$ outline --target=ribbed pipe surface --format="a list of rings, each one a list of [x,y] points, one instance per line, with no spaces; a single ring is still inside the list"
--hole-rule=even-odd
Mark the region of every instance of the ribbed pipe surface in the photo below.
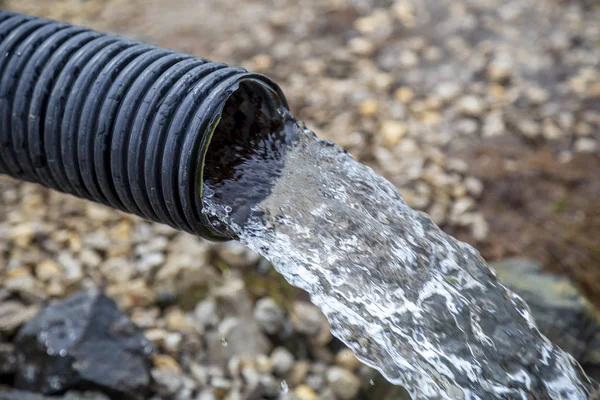
[[[252,82],[267,91],[285,107],[285,99],[277,86],[265,77],[223,64],[66,24],[25,15],[0,11],[0,173],[40,184],[212,239],[226,239],[226,235],[215,231],[201,211],[201,184],[204,155],[226,100],[244,82]]]

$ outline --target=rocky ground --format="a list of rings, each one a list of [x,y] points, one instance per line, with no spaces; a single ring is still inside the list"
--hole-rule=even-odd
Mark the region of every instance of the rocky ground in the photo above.
[[[323,137],[336,141],[397,185],[410,205],[426,211],[448,231],[477,246],[490,261],[516,255],[540,259],[548,269],[573,278],[595,304],[600,304],[600,54],[600,2],[593,0],[273,0],[269,1],[197,0],[60,0],[56,1],[0,0],[0,7],[73,22],[263,72],[282,85],[295,114]],[[50,301],[100,286],[153,345],[152,351],[142,357],[147,366],[147,397],[185,399],[367,399],[400,398],[372,370],[359,364],[329,333],[326,321],[301,293],[287,285],[267,263],[235,244],[212,244],[161,226],[37,187],[0,178],[0,382],[14,385],[24,364],[16,333]],[[586,327],[563,337],[578,336],[573,352],[596,348],[587,318],[596,312],[577,294],[577,301],[558,304],[562,307],[581,307],[578,317],[563,324]],[[127,395],[127,391],[108,392],[98,383],[73,389],[103,390],[104,396]],[[565,285],[548,285],[561,298]],[[518,267],[512,274],[526,273],[530,269]]]

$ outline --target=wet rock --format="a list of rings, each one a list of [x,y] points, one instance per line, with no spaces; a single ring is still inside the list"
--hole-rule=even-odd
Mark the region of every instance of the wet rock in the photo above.
[[[572,355],[581,363],[585,365],[600,365],[600,324],[593,307],[583,296],[581,292],[565,277],[544,270],[542,264],[536,261],[525,259],[514,258],[492,263],[489,266],[496,271],[501,282],[520,296],[528,303],[540,331],[554,343]]]
[[[282,327],[285,321],[285,314],[283,309],[279,306],[275,300],[269,297],[259,299],[256,303],[254,313],[254,317],[263,331],[271,335],[277,333]]]
[[[2,377],[15,375],[16,371],[16,362],[17,360],[15,350],[13,345],[8,343],[0,343],[0,382],[2,379]]]
[[[149,384],[149,365],[148,356],[152,350],[151,344],[134,324],[118,310],[114,302],[97,290],[91,290],[73,295],[62,301],[54,303],[43,310],[19,331],[15,341],[18,358],[16,384],[18,388],[38,391],[47,394],[60,392],[73,387],[102,390],[115,396],[122,396],[135,399],[143,398]]]
[[[361,383],[360,379],[350,372],[345,369],[338,367],[332,367],[327,372],[327,381],[332,389],[340,400],[350,400],[355,398],[360,389]]]

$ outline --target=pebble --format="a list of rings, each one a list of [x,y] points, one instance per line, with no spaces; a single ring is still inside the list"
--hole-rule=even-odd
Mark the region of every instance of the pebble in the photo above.
[[[35,268],[35,272],[38,279],[42,281],[47,282],[51,280],[59,279],[63,275],[62,270],[59,265],[55,262],[50,260],[44,260],[38,264]]]
[[[367,38],[359,36],[351,39],[348,43],[348,48],[351,53],[360,56],[370,56],[375,52],[376,48],[375,44]]]
[[[534,121],[530,120],[522,120],[517,122],[517,127],[521,133],[525,136],[529,138],[536,138],[541,134],[541,130],[539,124]]]
[[[598,149],[598,144],[594,139],[588,138],[580,138],[575,142],[574,147],[574,148],[576,152],[585,153],[593,153],[597,151]]]
[[[485,109],[485,105],[482,99],[476,96],[472,95],[468,95],[461,98],[458,103],[458,107],[460,112],[465,115],[473,117],[478,117],[482,115]]]
[[[359,367],[363,365],[356,357],[353,352],[349,349],[342,349],[336,354],[335,361],[337,365],[350,371],[356,371]]]
[[[275,374],[282,377],[288,374],[294,365],[294,356],[284,347],[279,347],[272,351],[270,360]]]
[[[262,330],[268,334],[272,335],[278,332],[283,326],[285,319],[285,314],[283,309],[279,306],[275,300],[269,297],[265,297],[258,300],[256,303],[254,311],[254,317]]]
[[[346,369],[338,367],[331,367],[327,372],[327,381],[337,397],[341,400],[353,400],[360,390],[361,383],[360,379]]]
[[[192,319],[187,316],[183,311],[178,308],[172,308],[167,311],[165,317],[165,325],[168,330],[173,331],[177,331],[187,333],[191,333],[195,332],[195,327]]]
[[[415,93],[414,92],[411,88],[407,87],[399,87],[395,92],[395,97],[400,103],[407,104],[411,102],[415,97]]]
[[[291,321],[295,330],[299,333],[311,336],[315,336],[319,334],[324,330],[329,330],[328,322],[318,308],[312,304],[307,302],[297,301],[292,305]]]
[[[19,327],[39,313],[39,307],[35,305],[28,306],[16,301],[5,301],[0,303],[0,332],[9,335],[13,334]]]
[[[319,397],[311,387],[307,385],[299,385],[299,386],[295,388],[294,393],[298,398],[300,400],[315,400],[319,399]]]
[[[305,360],[300,360],[295,362],[290,372],[287,377],[287,380],[291,387],[295,387],[304,381],[310,370],[311,366],[309,362]]]
[[[381,123],[381,131],[385,143],[387,147],[392,147],[399,143],[402,138],[404,137],[407,132],[407,127],[405,123],[400,121],[392,120],[386,120]]]
[[[376,100],[372,99],[368,99],[360,103],[359,108],[359,112],[362,116],[366,117],[370,117],[376,115],[379,109],[379,104]]]
[[[437,85],[434,91],[441,101],[446,102],[446,103],[451,102],[459,96],[461,95],[462,89],[461,85],[458,82],[452,81],[448,82],[443,82]]]

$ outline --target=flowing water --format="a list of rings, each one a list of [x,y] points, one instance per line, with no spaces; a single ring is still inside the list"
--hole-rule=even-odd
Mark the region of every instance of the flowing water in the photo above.
[[[361,361],[379,370],[390,382],[406,387],[415,399],[584,399],[596,388],[572,357],[550,343],[537,329],[526,304],[500,284],[475,249],[445,234],[424,214],[408,207],[395,187],[331,142],[318,140],[311,131],[289,117],[284,129],[265,141],[278,146],[263,145],[254,155],[245,155],[230,180],[205,189],[204,210],[224,224],[247,246],[267,258],[290,283],[308,292],[330,321],[332,332],[352,349]],[[260,186],[255,173],[249,170],[269,172],[271,179],[262,179],[268,194],[257,204],[249,206],[250,212],[237,213],[219,194],[227,185]]]

